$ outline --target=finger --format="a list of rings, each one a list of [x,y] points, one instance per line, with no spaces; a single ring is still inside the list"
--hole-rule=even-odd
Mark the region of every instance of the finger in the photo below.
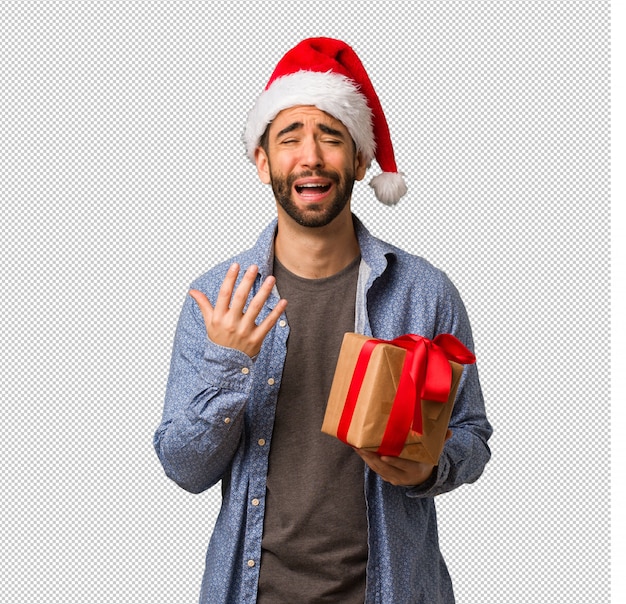
[[[406,460],[398,457],[388,456],[381,456],[380,461],[385,464],[401,471],[405,471],[408,465]]]
[[[277,322],[280,317],[285,310],[287,306],[287,300],[281,299],[264,320],[259,324],[258,328],[258,333],[263,340],[265,337],[274,326]]]
[[[390,468],[389,465],[382,461],[381,457],[376,453],[355,448],[355,451],[369,467],[372,470],[378,474],[384,480],[390,482],[394,482],[394,472],[398,471],[394,468]]]
[[[230,307],[236,314],[242,314],[258,272],[258,267],[255,265],[251,265],[245,272],[241,282],[235,291],[230,303]]]
[[[357,451],[370,467],[382,475],[399,475],[407,470],[407,467],[410,462],[399,457],[387,456],[382,456],[374,452],[359,450],[357,448]]]
[[[354,450],[363,460],[366,463],[373,469],[380,468],[381,464],[379,455],[373,452],[353,447]]]
[[[206,332],[208,336],[208,327],[211,321],[213,313],[213,308],[207,296],[201,291],[192,289],[188,292],[190,296],[196,303],[200,309],[204,320]]]
[[[237,263],[233,263],[229,268],[225,276],[219,291],[215,305],[215,309],[220,315],[226,313],[229,308],[234,287],[239,271],[239,266]]]
[[[198,290],[190,289],[188,293],[194,300],[200,309],[206,322],[207,316],[210,320],[213,310],[213,308],[207,296],[202,292]]]
[[[275,282],[275,278],[272,276],[268,276],[265,280],[255,295],[250,302],[246,311],[246,316],[253,321],[255,321],[264,305],[271,295]]]

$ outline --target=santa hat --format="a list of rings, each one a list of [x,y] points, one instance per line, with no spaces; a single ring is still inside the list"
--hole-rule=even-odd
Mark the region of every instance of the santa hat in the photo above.
[[[397,169],[388,126],[379,99],[361,62],[351,47],[341,41],[329,38],[313,38],[304,40],[285,54],[276,67],[266,87],[249,113],[244,138],[248,157],[253,161],[255,152],[267,127],[280,111],[298,105],[313,105],[342,122],[351,135],[367,166],[375,158],[384,173],[375,176],[370,182],[378,199],[389,206],[396,203],[408,191],[402,175]]]

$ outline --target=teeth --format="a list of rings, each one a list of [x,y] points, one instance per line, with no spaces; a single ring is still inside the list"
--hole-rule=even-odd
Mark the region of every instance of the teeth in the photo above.
[[[296,190],[303,194],[305,190],[309,190],[313,193],[323,193],[329,190],[330,184],[314,183],[305,183],[300,185],[296,185]]]

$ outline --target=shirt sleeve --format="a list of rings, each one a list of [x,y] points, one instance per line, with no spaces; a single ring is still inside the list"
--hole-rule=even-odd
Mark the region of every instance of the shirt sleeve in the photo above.
[[[493,431],[486,415],[484,400],[479,380],[478,370],[479,358],[477,363],[465,366],[457,394],[449,426],[452,432],[451,438],[446,441],[439,463],[430,479],[421,485],[407,490],[407,495],[414,497],[430,497],[453,490],[463,484],[472,483],[479,478],[491,456],[488,441]],[[444,278],[444,293],[440,300],[436,333],[452,333],[470,349],[474,351],[473,337],[466,309],[456,289],[448,279]]]
[[[231,462],[242,436],[245,405],[250,393],[254,366],[253,360],[241,351],[220,346],[209,340],[201,313],[191,297],[187,296],[182,309],[175,335],[161,423],[154,434],[154,447],[167,476],[184,489],[193,493],[199,493],[209,488],[219,481]]]

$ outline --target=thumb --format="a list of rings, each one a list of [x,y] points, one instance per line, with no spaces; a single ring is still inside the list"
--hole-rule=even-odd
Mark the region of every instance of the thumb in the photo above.
[[[213,308],[207,296],[202,292],[198,290],[192,289],[188,293],[197,304],[201,311],[206,325],[208,325],[211,319],[213,312]]]

